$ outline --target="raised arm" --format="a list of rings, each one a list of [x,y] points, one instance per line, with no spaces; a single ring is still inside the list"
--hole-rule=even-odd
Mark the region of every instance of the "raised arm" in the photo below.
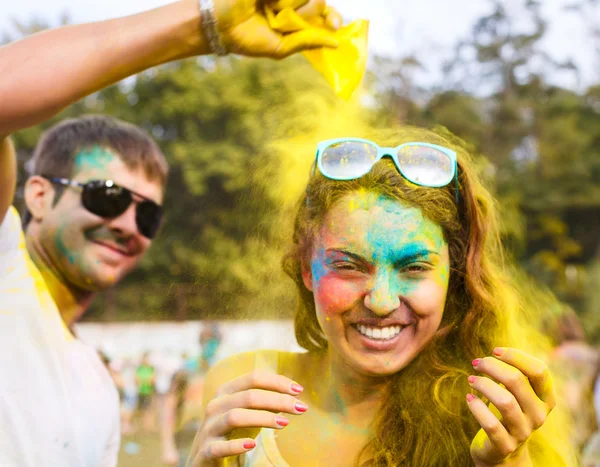
[[[64,27],[39,33],[0,48],[0,136],[5,136],[17,130],[42,122],[83,97],[143,70],[167,62],[191,56],[211,53],[201,26],[201,18],[198,0],[181,0],[172,4],[132,16],[94,23]],[[282,35],[270,29],[258,0],[215,0],[214,15],[217,19],[221,41],[229,52],[252,56],[279,58],[307,49],[337,45],[336,40],[325,29]],[[293,0],[285,4],[291,4],[307,17],[323,15],[326,2],[314,0]],[[331,8],[327,16],[339,16]],[[275,5],[282,2],[268,0]],[[331,19],[326,24],[334,23]]]
[[[198,0],[180,0],[172,4],[132,16],[94,23],[63,27],[39,33],[0,48],[0,141],[13,132],[42,122],[83,97],[148,68],[171,61],[195,55],[209,54],[211,50],[203,28]],[[283,35],[271,29],[263,13],[263,0],[214,0],[214,16],[222,44],[229,52],[252,56],[280,58],[308,49],[337,46],[337,42],[325,27],[310,31],[303,31]],[[15,160],[9,144],[5,139],[0,150],[0,220],[13,199],[15,181]],[[290,0],[285,2],[265,0],[276,10],[280,3],[293,8],[308,20],[325,17],[325,25],[339,24],[339,15],[332,9],[325,10],[324,0]]]

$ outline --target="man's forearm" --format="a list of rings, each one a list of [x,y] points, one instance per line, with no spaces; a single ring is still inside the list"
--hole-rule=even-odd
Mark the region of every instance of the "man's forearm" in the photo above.
[[[196,0],[182,0],[169,5],[133,16],[95,23],[65,27],[43,32],[0,48],[0,138],[17,130],[42,122],[83,97],[150,67],[174,60],[208,52],[208,47],[201,33],[199,8]]]

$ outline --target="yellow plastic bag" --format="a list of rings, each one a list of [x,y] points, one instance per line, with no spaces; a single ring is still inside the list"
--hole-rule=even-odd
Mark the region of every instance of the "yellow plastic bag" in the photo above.
[[[325,77],[337,95],[344,99],[349,99],[364,77],[368,53],[368,20],[358,20],[330,33],[341,43],[337,49],[325,48],[303,52],[303,54],[315,69]],[[267,8],[266,13],[271,28],[283,33],[289,33],[316,27],[308,23],[291,8],[285,8],[277,14]]]

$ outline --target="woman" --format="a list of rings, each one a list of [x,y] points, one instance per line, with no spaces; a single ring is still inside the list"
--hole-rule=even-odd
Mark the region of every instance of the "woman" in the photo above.
[[[413,466],[566,465],[564,438],[552,425],[557,413],[545,421],[557,400],[546,365],[528,352],[539,352],[543,341],[528,323],[534,321],[499,268],[501,255],[490,196],[478,181],[471,159],[459,141],[447,132],[408,128],[370,138],[382,145],[350,138],[319,143],[316,163],[296,215],[292,248],[284,259],[284,269],[297,285],[301,301],[295,317],[296,337],[307,353],[260,352],[237,355],[216,365],[207,376],[205,391],[205,418],[196,438],[188,466],[222,465],[222,458],[237,465],[274,466]]]

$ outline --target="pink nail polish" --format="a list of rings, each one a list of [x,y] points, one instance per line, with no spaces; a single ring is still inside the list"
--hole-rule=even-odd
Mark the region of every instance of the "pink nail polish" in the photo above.
[[[504,349],[499,347],[498,347],[493,350],[494,355],[499,356],[500,356],[504,353]]]
[[[243,447],[248,450],[253,449],[256,445],[257,444],[253,441],[246,441],[248,442],[244,442]]]
[[[303,413],[307,411],[308,407],[307,405],[301,402],[296,402],[294,406],[295,410],[298,412]]]
[[[282,426],[280,427],[285,427],[289,424],[289,420],[284,417],[280,416],[276,416],[275,420],[277,425]]]
[[[477,358],[479,359],[474,359],[472,362],[472,366],[476,367],[481,361],[481,359]]]
[[[477,397],[472,394],[468,393],[466,396],[467,402],[471,402]]]
[[[293,383],[291,386],[291,390],[296,393],[298,394],[302,392],[303,392],[304,388],[300,385],[296,383]]]
[[[468,377],[468,382],[472,384],[473,383],[476,381],[477,377],[472,375]]]

